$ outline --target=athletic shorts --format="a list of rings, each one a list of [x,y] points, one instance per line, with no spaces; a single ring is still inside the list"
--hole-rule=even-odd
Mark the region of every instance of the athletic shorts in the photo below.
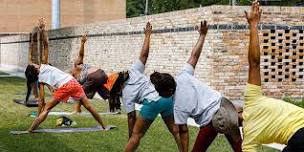
[[[81,85],[76,81],[78,80],[73,79],[67,82],[67,83],[63,85],[54,92],[53,96],[56,101],[67,102],[70,96],[71,97],[75,99],[75,100],[79,100],[84,97],[86,96]]]
[[[168,98],[161,97],[159,100],[155,101],[149,101],[145,99],[143,102],[143,105],[140,111],[140,116],[146,120],[150,120],[153,121],[157,116],[159,113],[164,118],[169,116],[173,116],[173,99],[172,97]]]

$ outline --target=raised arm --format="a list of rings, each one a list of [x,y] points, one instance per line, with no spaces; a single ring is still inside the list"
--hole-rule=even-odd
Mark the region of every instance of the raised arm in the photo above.
[[[149,53],[150,41],[150,37],[152,33],[152,26],[149,21],[148,23],[147,21],[146,26],[146,28],[144,28],[145,37],[144,39],[144,43],[141,51],[140,56],[139,58],[144,65],[145,65],[148,58]]]
[[[200,35],[198,40],[195,46],[192,51],[191,55],[188,61],[188,63],[192,65],[194,69],[196,65],[200,56],[205,39],[208,29],[207,21],[204,21],[203,23],[202,21],[199,27],[197,26],[195,27],[198,31]]]
[[[42,18],[39,18],[38,22],[38,26],[39,32],[42,37],[43,49],[42,59],[41,63],[43,64],[47,64],[48,62],[48,37],[47,33],[45,29],[46,25],[46,19],[44,17],[40,17]]]
[[[87,40],[87,36],[85,33],[83,36],[82,34],[81,43],[81,44],[78,57],[74,63],[74,66],[76,66],[80,64],[83,64],[84,54],[84,47],[85,43]]]
[[[249,50],[248,54],[249,68],[249,76],[248,83],[260,86],[261,84],[260,65],[260,49],[258,31],[258,25],[260,21],[262,11],[259,7],[259,3],[256,1],[255,0],[252,4],[251,11],[250,13],[245,12],[246,17],[249,24],[250,34]]]
[[[42,63],[44,64],[48,64],[49,63],[48,59],[49,49],[48,37],[47,32],[43,30],[42,34],[43,32],[43,44],[44,48],[43,46],[44,50],[43,52],[44,54]]]

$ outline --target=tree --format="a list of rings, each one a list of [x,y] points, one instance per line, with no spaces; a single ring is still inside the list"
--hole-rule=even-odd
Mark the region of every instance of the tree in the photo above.
[[[127,0],[127,17],[134,17],[139,16],[143,14],[144,14],[145,4],[145,0]]]

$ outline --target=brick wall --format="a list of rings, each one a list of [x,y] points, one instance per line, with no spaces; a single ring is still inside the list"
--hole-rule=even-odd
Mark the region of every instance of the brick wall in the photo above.
[[[147,64],[146,74],[150,74],[155,70],[163,72],[168,72],[174,75],[178,73],[187,60],[198,38],[198,34],[193,28],[201,19],[206,19],[210,25],[208,34],[203,51],[195,72],[196,77],[222,93],[231,99],[236,100],[242,99],[244,88],[247,80],[248,68],[247,53],[249,36],[247,23],[244,17],[243,12],[249,8],[247,7],[212,6],[202,8],[192,9],[149,16],[126,19],[100,23],[49,31],[50,43],[50,63],[64,70],[68,70],[71,66],[78,52],[80,44],[80,35],[88,30],[89,38],[85,47],[86,49],[85,62],[102,68],[109,73],[114,71],[127,70],[138,56],[143,42],[144,35],[142,30],[146,21],[151,20],[153,25],[154,32],[152,36],[150,54]],[[280,98],[286,95],[298,98],[303,97],[304,88],[303,81],[303,68],[301,56],[302,56],[303,42],[300,38],[303,34],[304,12],[304,8],[281,7],[263,7],[264,12],[260,29],[262,57],[262,74],[263,86],[266,94]],[[0,47],[1,51],[1,65],[9,64],[24,67],[27,59],[28,40],[26,36],[10,36],[0,38],[1,43]],[[279,65],[287,63],[291,66],[290,71],[279,74],[282,70]],[[297,48],[290,50],[290,54],[286,54],[287,43]],[[288,59],[281,62],[277,60],[287,55]],[[7,56],[19,56],[17,61],[13,58],[7,58]],[[285,40],[288,35],[287,30],[291,33],[290,40]],[[264,49],[264,46],[271,46],[271,49]],[[269,71],[270,78],[264,74]],[[284,36],[278,36],[283,30]],[[286,73],[291,77],[285,78]],[[274,39],[270,36],[276,34]],[[280,52],[285,52],[285,54],[280,55]],[[298,33],[294,37],[292,33]],[[297,65],[294,69],[291,65]],[[275,78],[270,77],[275,74]],[[284,46],[282,49],[278,46]],[[287,66],[284,65],[284,71]],[[267,37],[265,33],[269,33]],[[281,43],[280,39],[284,39]],[[275,42],[275,46],[271,45]],[[292,52],[296,52],[295,56]],[[268,57],[269,61],[265,61]],[[292,74],[295,70],[296,74]],[[295,81],[292,77],[296,77]],[[268,64],[272,65],[267,67]]]

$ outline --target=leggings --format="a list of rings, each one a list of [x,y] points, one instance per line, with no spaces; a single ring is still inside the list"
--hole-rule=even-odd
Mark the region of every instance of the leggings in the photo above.
[[[205,152],[216,137],[218,133],[212,125],[212,123],[209,123],[207,126],[201,127],[196,139],[196,141],[193,147],[192,152]],[[241,148],[242,142],[241,136],[240,139],[238,141],[234,141],[230,135],[225,135],[227,139],[232,147],[234,151],[235,152],[241,152],[242,150]]]
[[[288,142],[287,146],[283,149],[283,152],[304,152],[304,128],[299,129],[293,136],[292,136]]]

